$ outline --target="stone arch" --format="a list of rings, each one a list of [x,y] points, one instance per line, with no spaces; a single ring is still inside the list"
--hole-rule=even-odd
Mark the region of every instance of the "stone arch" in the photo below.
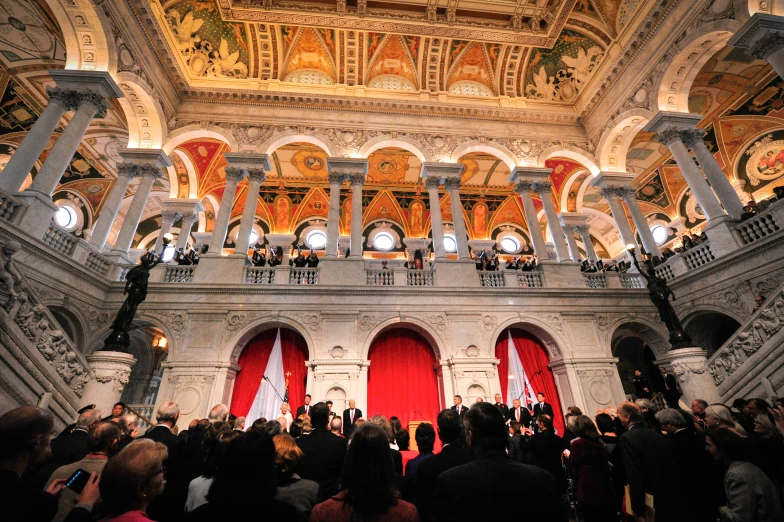
[[[115,75],[116,82],[126,97],[117,99],[124,111],[129,131],[128,148],[148,148],[157,149],[161,148],[167,132],[164,113],[158,101],[153,98],[152,94],[153,90],[147,83],[138,76],[130,72],[120,72]]]
[[[598,165],[598,162],[594,156],[588,152],[580,148],[573,145],[557,145],[545,149],[540,155],[537,161],[537,166],[541,168],[545,168],[545,161],[553,157],[565,157],[581,164],[588,169],[594,175],[601,171]]]
[[[111,33],[108,22],[102,22],[103,15],[98,11],[90,0],[46,0],[60,27],[66,47],[66,69],[75,70],[111,71],[116,68],[116,51],[113,45],[109,45],[114,39]]]
[[[348,407],[349,393],[347,389],[343,385],[336,383],[332,383],[325,393],[323,400],[325,401],[329,400],[333,401],[333,412],[341,412]]]
[[[85,354],[85,341],[87,329],[87,323],[80,310],[76,308],[68,306],[67,300],[62,300],[55,304],[48,303],[44,300],[48,308],[58,323],[60,327],[71,340],[76,348],[83,354]]]
[[[231,131],[217,125],[209,124],[205,129],[199,124],[191,124],[175,130],[169,133],[162,147],[165,153],[169,154],[178,146],[188,141],[195,139],[212,138],[222,141],[228,145],[231,151],[235,151],[239,150],[238,142]]]
[[[729,339],[737,332],[743,322],[742,318],[716,306],[703,305],[697,310],[693,310],[684,316],[683,323],[685,332],[693,339],[695,345],[705,349],[709,358]]]
[[[501,322],[489,336],[488,344],[485,348],[485,353],[493,357],[497,340],[503,331],[508,328],[517,328],[525,330],[535,336],[540,340],[547,350],[551,360],[570,357],[571,349],[564,338],[557,333],[554,328],[537,317],[524,315],[521,314],[507,319]]]
[[[435,354],[436,360],[444,359],[448,357],[451,353],[443,338],[433,326],[417,318],[406,316],[400,316],[387,319],[382,322],[370,331],[360,349],[359,357],[363,360],[367,360],[371,346],[376,338],[382,333],[393,328],[408,328],[422,335],[429,343]],[[448,322],[444,325],[445,329],[449,329]],[[445,317],[443,321],[449,321]]]
[[[422,144],[406,137],[399,136],[395,138],[387,135],[383,135],[372,139],[364,143],[360,148],[357,155],[362,158],[368,158],[374,152],[380,149],[387,148],[400,148],[408,151],[412,153],[422,162],[430,162],[434,161],[430,153],[424,148]]]
[[[586,169],[580,169],[571,174],[569,178],[564,182],[560,197],[560,209],[567,209],[568,205],[569,189],[576,180],[581,176],[585,174],[590,174],[590,170]],[[576,211],[581,213],[582,202],[579,196],[576,200]],[[586,185],[584,182],[578,189],[578,193]],[[590,181],[592,176],[586,177],[586,181]]]
[[[511,171],[518,165],[519,161],[517,157],[512,151],[500,144],[490,142],[484,143],[478,140],[473,140],[460,145],[452,151],[449,161],[456,164],[464,155],[474,152],[483,152],[497,157],[503,161]]]
[[[154,328],[160,330],[168,341],[169,361],[174,360],[173,356],[179,347],[179,340],[170,327],[160,318],[158,310],[148,309],[140,309],[137,313],[136,317],[132,323],[132,330],[143,328]],[[96,332],[87,340],[85,355],[89,355],[101,347],[104,340],[112,330],[108,323],[107,325]],[[114,317],[114,313],[112,313],[112,318]]]
[[[196,169],[190,156],[179,150],[175,149],[170,154],[176,154],[182,160],[187,172],[189,183],[189,190],[188,199],[198,199],[198,176]],[[170,181],[175,178],[176,184],[170,182],[170,197],[177,198],[178,196],[179,184],[175,167],[167,167]]]
[[[201,233],[206,232],[207,217],[206,216],[206,210],[198,212],[198,226],[197,231]],[[202,199],[207,199],[212,206],[216,217],[220,208],[220,202],[214,195],[210,193],[205,195]]]
[[[621,114],[612,121],[601,137],[597,149],[599,158],[599,165],[602,171],[626,172],[626,156],[633,140],[638,133],[652,118],[652,114],[647,109],[635,108]]]
[[[318,133],[303,134],[295,130],[291,130],[276,134],[261,144],[258,149],[261,153],[272,154],[279,148],[292,143],[308,143],[319,147],[325,151],[329,157],[337,157],[340,155],[338,147],[327,137]]]
[[[236,364],[242,352],[250,341],[262,332],[275,328],[287,328],[296,332],[304,338],[308,349],[308,360],[312,360],[315,355],[315,343],[309,329],[296,320],[282,315],[275,317],[267,312],[257,318],[248,322],[244,327],[240,328],[219,348],[219,360]],[[234,323],[246,320],[248,315],[252,316],[253,312],[238,312],[229,312],[227,320],[228,328]]]
[[[608,347],[611,353],[613,349],[613,343],[623,336],[634,336],[643,340],[653,351],[657,358],[664,358],[670,346],[668,340],[668,334],[661,324],[656,322],[652,319],[638,316],[633,318],[625,316],[616,320],[613,324],[609,325],[607,332]]]
[[[466,404],[470,406],[470,405],[474,403],[477,397],[482,397],[483,400],[489,397],[488,391],[483,384],[473,381],[467,386],[466,399]]]
[[[689,92],[694,81],[700,70],[714,54],[725,46],[727,42],[740,27],[740,23],[735,20],[722,19],[709,22],[694,30],[688,32],[684,39],[677,44],[678,51],[663,74],[655,90],[657,94],[657,107],[659,111],[689,112],[688,103]]]
[[[613,357],[617,358],[617,369],[625,394],[630,395],[636,393],[632,383],[633,371],[638,368],[652,383],[655,389],[659,387],[660,374],[657,369],[656,361],[664,359],[669,347],[666,334],[661,328],[650,320],[640,317],[630,318],[625,316],[609,328],[607,338],[610,343]]]

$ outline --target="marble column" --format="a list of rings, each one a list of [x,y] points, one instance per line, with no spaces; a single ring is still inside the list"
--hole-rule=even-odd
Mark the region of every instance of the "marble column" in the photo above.
[[[244,177],[245,173],[243,169],[235,167],[225,167],[226,183],[214,227],[209,249],[206,255],[211,256],[221,256],[222,251],[226,236],[237,187],[240,180]]]
[[[590,232],[590,227],[586,224],[583,225],[578,225],[574,226],[574,230],[579,234],[584,245],[584,249],[589,260],[596,262],[599,259],[591,239]]]
[[[92,377],[85,386],[84,393],[81,399],[86,404],[95,404],[98,411],[105,415],[110,414],[113,405],[119,401],[123,391],[130,379],[131,369],[137,360],[131,354],[111,351],[98,351],[86,357],[92,371]]]
[[[249,185],[241,219],[238,235],[235,245],[235,254],[246,256],[250,241],[250,237],[255,220],[260,186],[266,180],[266,175],[263,169],[246,169],[249,181]]]
[[[95,117],[103,118],[108,108],[105,98],[96,92],[89,91],[79,93],[79,105],[73,117],[68,124],[65,130],[51,150],[47,158],[28,190],[50,197],[59,183],[64,173],[77,150],[89,126]]]
[[[637,243],[621,202],[620,197],[625,191],[625,187],[609,186],[605,186],[600,189],[600,193],[607,201],[610,207],[611,213],[618,229],[625,247],[631,244],[638,248]]]
[[[469,249],[467,242],[467,236],[462,204],[460,198],[459,189],[461,182],[460,177],[451,177],[445,179],[444,184],[450,195],[453,225],[457,246],[458,259],[470,259]]]
[[[643,214],[636,197],[636,191],[630,187],[625,187],[621,194],[622,198],[626,204],[645,249],[651,256],[661,257],[661,252],[654,238],[649,225]]]
[[[428,191],[431,221],[431,225],[434,251],[436,260],[444,260],[447,258],[444,244],[444,232],[441,212],[439,190],[441,182],[440,178],[436,177],[430,177],[425,180],[425,185]]]
[[[127,254],[130,248],[147,202],[150,193],[155,180],[164,176],[160,168],[154,165],[139,165],[141,179],[132,200],[124,219],[116,241],[113,250]]]
[[[186,248],[190,234],[194,224],[198,221],[198,214],[195,212],[187,212],[182,215],[182,221],[179,235],[178,235],[175,247],[177,250]]]
[[[563,225],[562,229],[565,235],[569,249],[572,261],[576,262],[580,262],[580,255],[578,246],[576,242],[575,235],[574,226],[570,225]]]
[[[49,102],[12,156],[0,175],[0,190],[12,193],[19,190],[52,136],[58,124],[67,111],[76,109],[79,104],[78,92],[71,89],[64,89],[57,87],[47,87]]]
[[[728,42],[729,46],[746,49],[747,54],[761,60],[767,61],[778,74],[780,78],[784,79],[784,17],[761,13],[756,13],[750,17]]]
[[[350,179],[352,190],[351,226],[350,235],[351,233],[350,258],[361,258],[363,250],[362,237],[363,212],[362,209],[362,193],[365,180],[365,176],[361,174],[350,175]]]
[[[169,233],[175,221],[181,217],[181,214],[175,211],[165,210],[162,213],[162,225],[154,246],[155,252],[161,256],[163,253],[163,246],[165,235]]]
[[[541,229],[531,193],[533,183],[528,181],[519,181],[514,185],[514,190],[520,194],[523,205],[524,212],[532,244],[536,257],[540,260],[548,260],[549,256]]]
[[[138,175],[139,169],[137,165],[130,163],[120,163],[118,166],[118,175],[108,195],[107,195],[100,213],[93,228],[89,243],[99,251],[103,250],[107,239],[131,180]]]
[[[704,140],[705,130],[694,128],[682,134],[683,143],[694,153],[707,179],[720,202],[728,214],[738,220],[743,212],[743,204],[731,182],[727,178],[715,159],[706,146]]]
[[[540,196],[544,209],[547,220],[547,225],[552,237],[557,256],[559,262],[567,261],[570,259],[568,250],[563,231],[559,223],[558,214],[552,201],[551,194],[552,183],[548,181],[535,181],[532,186],[533,190]]]
[[[327,236],[325,250],[325,257],[338,257],[338,242],[339,230],[340,208],[340,191],[345,175],[341,173],[329,172],[329,201],[327,225]]]

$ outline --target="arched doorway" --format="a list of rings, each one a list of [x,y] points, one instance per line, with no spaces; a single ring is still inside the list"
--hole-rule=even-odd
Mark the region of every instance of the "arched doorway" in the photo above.
[[[613,334],[611,345],[613,357],[618,358],[617,366],[624,392],[628,396],[635,395],[636,390],[632,380],[636,369],[640,370],[643,375],[648,378],[655,391],[662,391],[665,387],[656,360],[664,358],[669,347],[669,343],[650,327],[641,323],[627,323],[618,327]]]
[[[230,410],[234,415],[247,417],[246,426],[261,417],[273,420],[279,416],[281,401],[294,401],[290,406],[293,415],[305,394],[307,374],[305,363],[308,353],[307,342],[298,332],[287,328],[268,328],[252,338],[246,345],[239,357],[238,362],[240,369],[235,380],[230,406]],[[280,332],[280,346],[275,346]],[[264,375],[270,379],[262,382]]]
[[[508,328],[503,330],[496,341],[495,356],[499,360],[498,369],[502,396],[505,403],[511,407],[514,399],[520,398],[522,404],[532,409],[538,393],[545,394],[545,402],[552,406],[554,424],[559,434],[563,434],[565,429],[561,403],[553,372],[549,365],[550,359],[542,341],[530,332],[519,328]]]
[[[433,348],[425,337],[411,329],[397,327],[382,332],[373,340],[368,355],[370,362],[368,369],[368,395],[367,416],[382,415],[387,417],[398,416],[404,429],[412,420],[426,420],[435,423],[441,404],[436,366],[437,362]]]
[[[687,319],[684,326],[686,332],[692,339],[695,345],[699,346],[707,351],[707,356],[710,357],[731,337],[735,334],[740,327],[740,323],[733,318],[723,313],[712,311],[707,311],[703,312],[699,312]]]

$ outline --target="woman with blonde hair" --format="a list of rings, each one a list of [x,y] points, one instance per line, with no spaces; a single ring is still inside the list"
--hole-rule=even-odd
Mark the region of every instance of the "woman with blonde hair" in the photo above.
[[[279,434],[273,438],[276,452],[277,486],[276,499],[290,505],[295,508],[301,520],[308,520],[311,511],[318,501],[319,484],[314,481],[301,478],[297,473],[304,458],[304,453],[298,446],[294,438],[287,434]]]
[[[162,465],[169,452],[164,444],[147,439],[139,439],[130,444],[107,462],[102,472],[100,482],[100,491],[104,504],[104,511],[110,514],[106,522],[150,522],[146,512],[149,503],[164,491],[166,468]]]
[[[294,420],[293,416],[290,410],[289,403],[283,402],[280,408],[280,416],[286,418],[286,431],[289,432]]]
[[[735,421],[729,408],[723,404],[717,403],[709,405],[704,411],[705,415],[705,424],[709,430],[717,429],[722,427],[734,430],[741,435],[746,436],[747,434],[743,427]]]

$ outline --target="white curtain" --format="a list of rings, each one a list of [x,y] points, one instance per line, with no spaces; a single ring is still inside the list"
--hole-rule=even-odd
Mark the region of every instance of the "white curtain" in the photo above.
[[[513,407],[513,400],[519,397],[524,407],[531,407],[536,401],[535,393],[526,375],[519,357],[510,332],[508,334],[508,346],[509,370],[507,393],[507,403],[510,408]]]
[[[246,425],[249,425],[259,418],[263,417],[269,420],[275,420],[280,414],[280,408],[282,401],[278,394],[283,394],[285,391],[285,378],[283,366],[280,329],[278,329],[276,338],[264,374],[267,378],[262,380],[253,402],[247,416]]]

